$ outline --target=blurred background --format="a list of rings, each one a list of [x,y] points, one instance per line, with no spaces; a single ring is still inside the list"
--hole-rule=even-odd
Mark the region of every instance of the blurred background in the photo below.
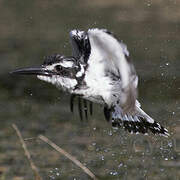
[[[67,159],[39,140],[35,139],[39,134],[43,134],[81,161],[85,165],[100,179],[114,180],[119,179],[128,180],[135,179],[140,180],[149,179],[153,180],[166,179],[176,180],[180,179],[180,50],[180,1],[176,0],[103,0],[38,0],[24,1],[16,0],[10,1],[0,0],[0,127],[0,180],[18,180],[33,179],[33,173],[25,156],[18,138],[12,126],[12,122],[18,126],[24,138],[33,138],[26,141],[34,162],[37,166],[43,179],[59,179],[82,180],[90,178],[82,170]],[[43,61],[43,57],[55,53],[71,55],[71,47],[69,43],[69,31],[75,28],[85,30],[96,27],[105,28],[112,32],[127,45],[134,62],[139,78],[139,99],[145,111],[169,130],[171,135],[169,138],[155,136],[131,135],[122,129],[115,131],[104,119],[102,106],[94,105],[94,115],[81,123],[76,106],[74,114],[70,113],[69,106],[70,96],[58,90],[53,86],[29,76],[12,76],[8,73],[16,68],[40,65]]]

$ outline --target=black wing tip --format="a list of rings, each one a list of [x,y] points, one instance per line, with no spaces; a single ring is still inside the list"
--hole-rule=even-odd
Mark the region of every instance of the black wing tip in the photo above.
[[[150,132],[149,131],[155,135],[159,135],[161,136],[168,137],[171,135],[168,132],[168,130],[155,121],[153,122],[155,123],[151,123],[144,120],[140,121],[122,121],[118,119],[119,120],[112,120],[112,126],[115,127],[122,127],[127,131],[132,134],[138,134],[140,133],[146,135]]]

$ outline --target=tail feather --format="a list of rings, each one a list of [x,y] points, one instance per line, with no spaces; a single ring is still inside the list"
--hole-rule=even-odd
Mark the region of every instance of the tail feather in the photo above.
[[[122,127],[129,132],[139,134],[137,133],[147,134],[149,131],[153,133],[153,134],[157,134],[165,136],[169,136],[168,130],[155,121],[149,116],[139,107],[137,107],[136,111],[133,115],[129,114],[123,114],[122,109],[118,106],[116,106],[112,112],[112,118],[111,122],[113,127]]]

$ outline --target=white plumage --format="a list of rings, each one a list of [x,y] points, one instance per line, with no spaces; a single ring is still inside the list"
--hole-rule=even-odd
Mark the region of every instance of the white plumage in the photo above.
[[[93,29],[88,31],[91,47],[91,52],[88,63],[89,67],[87,70],[87,78],[89,78],[87,82],[89,82],[93,79],[96,78],[98,82],[97,83],[104,83],[101,87],[103,88],[100,93],[102,94],[105,100],[106,104],[110,106],[116,103],[117,99],[119,99],[119,103],[121,107],[128,107],[126,111],[132,110],[134,108],[136,97],[137,92],[136,86],[137,88],[137,77],[132,70],[130,65],[125,56],[129,56],[129,52],[124,44],[120,42],[110,34],[108,34],[105,30]],[[109,73],[116,75],[120,79],[113,82],[111,78],[106,75]],[[90,87],[94,85],[92,83]]]

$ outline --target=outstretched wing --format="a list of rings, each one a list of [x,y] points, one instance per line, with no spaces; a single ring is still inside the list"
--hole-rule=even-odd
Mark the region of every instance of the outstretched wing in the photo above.
[[[86,65],[90,54],[91,48],[90,49],[90,44],[89,40],[88,35],[85,31],[76,30],[72,30],[70,33],[70,39],[72,47],[72,54],[76,59],[82,61],[80,62]]]
[[[100,69],[99,70],[100,72],[105,74],[109,73],[113,74],[121,80],[121,89],[119,89],[120,106],[122,107],[124,112],[129,112],[133,111],[134,108],[137,95],[137,77],[135,72],[134,67],[130,61],[129,54],[126,45],[121,42],[120,42],[110,33],[106,30],[102,29],[91,29],[89,30],[88,31],[88,35],[90,42],[91,48],[91,52],[90,57],[88,62],[89,68],[90,71],[95,69],[94,68]]]

